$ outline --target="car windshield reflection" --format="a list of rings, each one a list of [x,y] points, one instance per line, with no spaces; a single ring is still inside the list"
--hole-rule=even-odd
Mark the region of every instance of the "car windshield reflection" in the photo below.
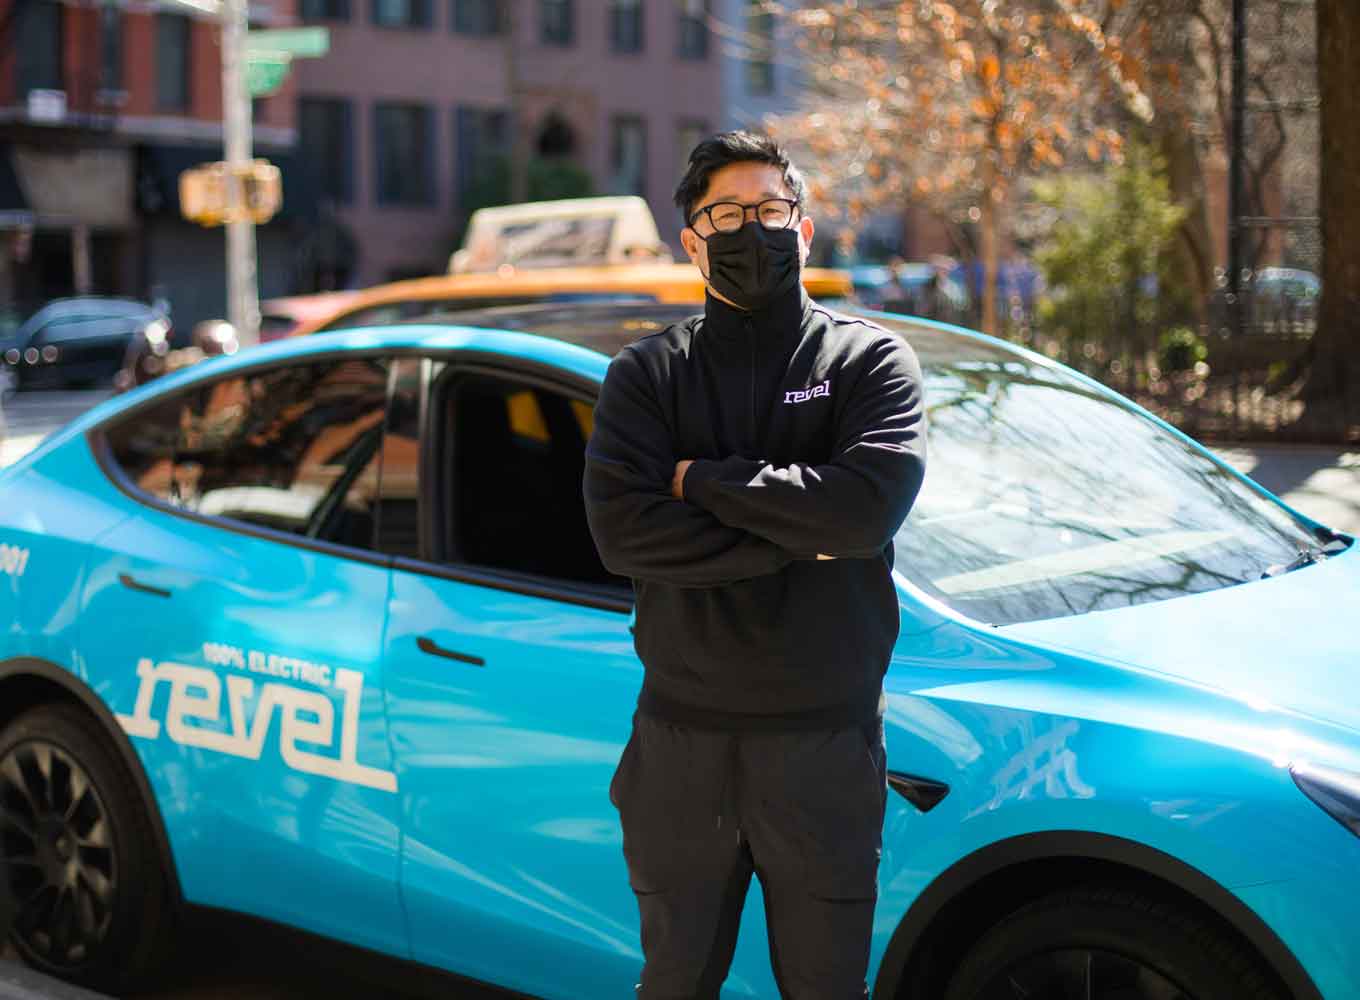
[[[1254,581],[1297,562],[1299,554],[1325,541],[1281,505],[1266,498],[1226,468],[1124,401],[1055,364],[964,333],[878,312],[866,317],[905,337],[917,352],[926,381],[929,451],[926,479],[915,507],[895,538],[896,566],[910,581],[935,598],[976,620],[1003,625],[1122,607]],[[599,303],[587,306],[552,304],[446,313],[422,321],[522,330],[575,343],[611,356],[634,340],[662,330],[696,311],[686,306]]]
[[[914,344],[926,377],[929,446],[928,473],[917,504],[895,539],[898,570],[924,590],[969,617],[999,625],[1115,608],[1215,589],[1255,579],[1318,542],[1307,526],[1205,455],[1126,404],[1056,366],[972,338],[908,322],[878,318]]]

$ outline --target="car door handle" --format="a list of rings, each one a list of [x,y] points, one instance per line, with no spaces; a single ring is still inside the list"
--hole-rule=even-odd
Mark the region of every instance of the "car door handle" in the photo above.
[[[171,590],[143,583],[126,573],[120,573],[118,579],[123,586],[135,591],[165,598],[173,596]]]
[[[485,666],[485,659],[447,649],[425,636],[421,636],[417,638],[418,648],[425,653],[477,666]]]
[[[950,792],[950,786],[941,782],[888,769],[886,776],[887,785],[905,798],[922,813],[928,812],[941,802]]]

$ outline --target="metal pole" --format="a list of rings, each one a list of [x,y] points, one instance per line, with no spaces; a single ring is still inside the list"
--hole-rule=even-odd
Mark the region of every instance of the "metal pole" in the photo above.
[[[1244,213],[1244,178],[1246,87],[1246,0],[1232,0],[1232,47],[1231,70],[1232,105],[1229,155],[1230,159],[1229,197],[1228,262],[1229,324],[1234,356],[1241,350],[1243,329],[1242,275],[1243,257],[1241,220]],[[1239,436],[1239,413],[1241,402],[1240,360],[1234,366],[1231,428],[1234,439]]]
[[[523,22],[514,0],[502,5],[503,26],[506,49],[506,82],[511,134],[509,172],[509,195],[511,203],[521,203],[528,199],[529,123],[520,83],[519,46],[518,32]]]
[[[221,41],[224,159],[227,165],[226,206],[228,221],[226,226],[227,252],[228,316],[242,346],[258,344],[259,314],[256,247],[254,224],[244,218],[242,175],[252,159],[251,110],[245,75],[245,36],[248,29],[246,0],[223,0],[221,8]]]

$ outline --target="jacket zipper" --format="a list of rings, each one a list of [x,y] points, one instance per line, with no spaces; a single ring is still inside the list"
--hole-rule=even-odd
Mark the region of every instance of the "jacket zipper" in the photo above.
[[[749,433],[748,440],[751,451],[748,457],[757,457],[758,448],[756,418],[756,349],[753,323],[749,315],[744,318],[744,323],[749,354]]]

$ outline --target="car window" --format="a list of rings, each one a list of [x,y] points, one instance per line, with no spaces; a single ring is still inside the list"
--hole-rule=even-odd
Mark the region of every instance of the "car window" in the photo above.
[[[299,324],[294,318],[286,314],[262,313],[260,319],[260,334],[262,339],[275,339],[285,335]]]
[[[1051,618],[1164,599],[1259,579],[1267,569],[1288,563],[1315,541],[1305,525],[1208,457],[1119,398],[1099,390],[1060,368],[969,338],[879,317],[877,322],[903,332],[916,348],[925,374],[929,456],[923,491],[895,540],[897,569],[930,594],[971,617],[996,624]]]
[[[393,323],[402,318],[404,303],[392,302],[358,309],[338,317],[321,326],[317,332],[322,332]]]
[[[390,379],[390,402],[381,455],[381,488],[378,508],[378,550],[392,556],[419,558],[423,555],[419,516],[420,476],[420,447],[419,434],[424,362],[413,357],[393,361]]]
[[[54,320],[42,326],[30,341],[35,346],[45,346],[98,335],[107,331],[109,325],[94,317],[72,315]]]
[[[333,362],[297,364],[263,372],[235,375],[178,394],[150,411],[139,411],[110,430],[107,437],[116,462],[138,488],[182,510],[237,521],[362,549],[374,546],[379,473],[383,454],[387,364],[375,358]]]
[[[545,301],[543,296],[511,296],[483,297],[458,297],[446,299],[419,300],[408,303],[403,315],[404,319],[416,319],[440,313],[469,311],[501,306],[513,306]]]
[[[629,302],[592,308],[556,303],[539,303],[531,307],[490,308],[466,313],[453,312],[440,314],[430,319],[477,327],[522,331],[557,339],[588,348],[611,357],[628,344],[661,331],[694,315],[700,308],[692,305],[651,305]]]
[[[612,303],[645,305],[657,301],[654,295],[631,292],[560,292],[536,295],[513,295],[416,299],[368,307],[336,318],[322,326],[318,332],[394,323],[400,321],[416,321],[436,317],[448,317],[450,322],[460,322],[460,314],[493,309],[535,305]],[[697,311],[697,307],[690,307],[689,312]]]
[[[576,583],[628,585],[626,581],[609,573],[601,563],[586,523],[582,489],[585,444],[591,427],[591,405],[559,391],[505,377],[452,373],[436,382],[437,417],[450,460],[437,463],[451,475],[440,491],[450,501],[441,505],[452,555],[460,562]]]

